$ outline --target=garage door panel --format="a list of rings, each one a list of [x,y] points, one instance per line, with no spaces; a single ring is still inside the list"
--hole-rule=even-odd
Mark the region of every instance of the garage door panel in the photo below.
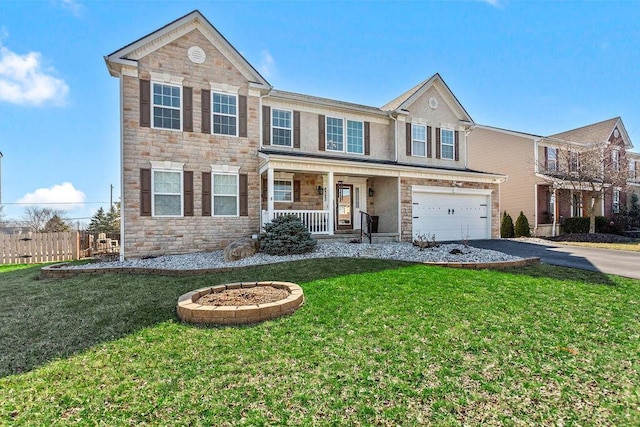
[[[413,192],[413,231],[414,237],[421,235],[434,235],[438,241],[468,239],[481,239],[490,238],[490,231],[489,227],[490,221],[488,213],[489,196],[482,194],[446,194],[423,192]]]

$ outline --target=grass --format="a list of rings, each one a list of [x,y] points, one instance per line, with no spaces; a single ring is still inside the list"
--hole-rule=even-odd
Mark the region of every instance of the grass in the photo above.
[[[554,243],[565,245],[585,247],[606,249],[617,250],[640,252],[640,242],[618,243],[606,243],[584,242],[576,242],[554,241]]]
[[[361,259],[312,260],[238,270],[230,273],[184,278],[126,275],[91,276],[58,281],[38,281],[36,268],[0,272],[0,370],[0,424],[15,425],[398,425],[521,424],[638,425],[640,421],[640,281],[544,265],[506,272],[458,270]],[[300,283],[307,301],[294,315],[248,327],[200,328],[177,322],[175,315],[176,298],[184,292],[210,284],[247,280],[281,279]]]

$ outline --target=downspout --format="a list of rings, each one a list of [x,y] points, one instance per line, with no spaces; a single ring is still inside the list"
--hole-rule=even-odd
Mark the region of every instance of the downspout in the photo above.
[[[398,160],[398,155],[397,136],[397,119],[391,114],[393,113],[388,113],[389,117],[394,121],[394,142],[395,156],[395,160],[394,160],[397,164]]]
[[[121,181],[120,185],[121,189],[120,220],[121,223],[120,228],[120,253],[119,257],[120,261],[124,261],[125,257],[125,226],[126,216],[124,212],[126,205],[124,198],[124,187],[125,183],[124,174],[124,75],[120,72],[120,154],[121,166],[120,177]]]
[[[552,222],[552,237],[556,237],[556,228],[557,214],[558,208],[557,189],[555,185],[554,185],[553,189],[554,201],[553,224]]]

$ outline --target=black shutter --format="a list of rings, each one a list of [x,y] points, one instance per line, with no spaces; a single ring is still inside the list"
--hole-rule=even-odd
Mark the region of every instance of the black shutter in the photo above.
[[[301,198],[301,184],[299,180],[294,180],[293,183],[293,201],[296,202],[300,202]]]
[[[364,154],[366,155],[370,155],[370,123],[368,122],[364,122]]]
[[[319,151],[325,151],[325,116],[323,115],[319,115],[318,117],[319,139],[319,143],[318,147]]]
[[[239,216],[248,216],[248,174],[239,174],[239,199],[240,197],[239,203],[240,209]]]
[[[268,106],[262,106],[262,127],[263,145],[270,145],[270,141],[271,117],[271,108]]]
[[[544,147],[544,165],[545,171],[548,170],[548,147]]]
[[[427,157],[430,158],[432,157],[432,130],[431,126],[427,126],[427,135],[426,139],[427,149],[426,148],[427,153]]]
[[[455,131],[454,136],[455,137],[454,142],[454,156],[456,161],[460,160],[459,159],[459,131]]]
[[[293,114],[293,147],[296,148],[300,148],[300,112],[298,111],[294,111]]]
[[[212,199],[211,190],[212,181],[210,172],[203,172],[202,175],[202,216],[211,216]]]
[[[189,132],[193,132],[193,91],[191,87],[183,87],[183,121],[184,119],[183,127],[183,131]]]
[[[442,158],[441,157],[441,141],[440,128],[436,128],[436,154],[435,158],[438,159]]]
[[[411,157],[412,153],[412,124],[410,123],[406,123],[406,155]]]
[[[184,216],[194,216],[194,205],[193,182],[193,171],[183,171],[183,204]]]
[[[247,96],[240,95],[238,96],[239,116],[239,137],[247,137]]]
[[[140,127],[151,127],[151,97],[150,80],[140,80]]]
[[[211,95],[210,90],[203,89],[201,93],[201,111],[202,115],[201,126],[201,133],[211,134]]]
[[[151,216],[151,169],[140,169],[140,187],[141,191],[140,196],[140,216]]]

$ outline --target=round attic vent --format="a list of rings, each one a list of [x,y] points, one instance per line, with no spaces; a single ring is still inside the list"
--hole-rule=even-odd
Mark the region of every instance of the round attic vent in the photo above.
[[[429,101],[428,101],[430,109],[436,109],[438,106],[438,100],[434,97],[430,97]]]
[[[206,59],[206,55],[202,48],[201,48],[197,46],[194,46],[188,49],[188,56],[190,60],[194,63],[198,64],[202,64],[205,60]]]

